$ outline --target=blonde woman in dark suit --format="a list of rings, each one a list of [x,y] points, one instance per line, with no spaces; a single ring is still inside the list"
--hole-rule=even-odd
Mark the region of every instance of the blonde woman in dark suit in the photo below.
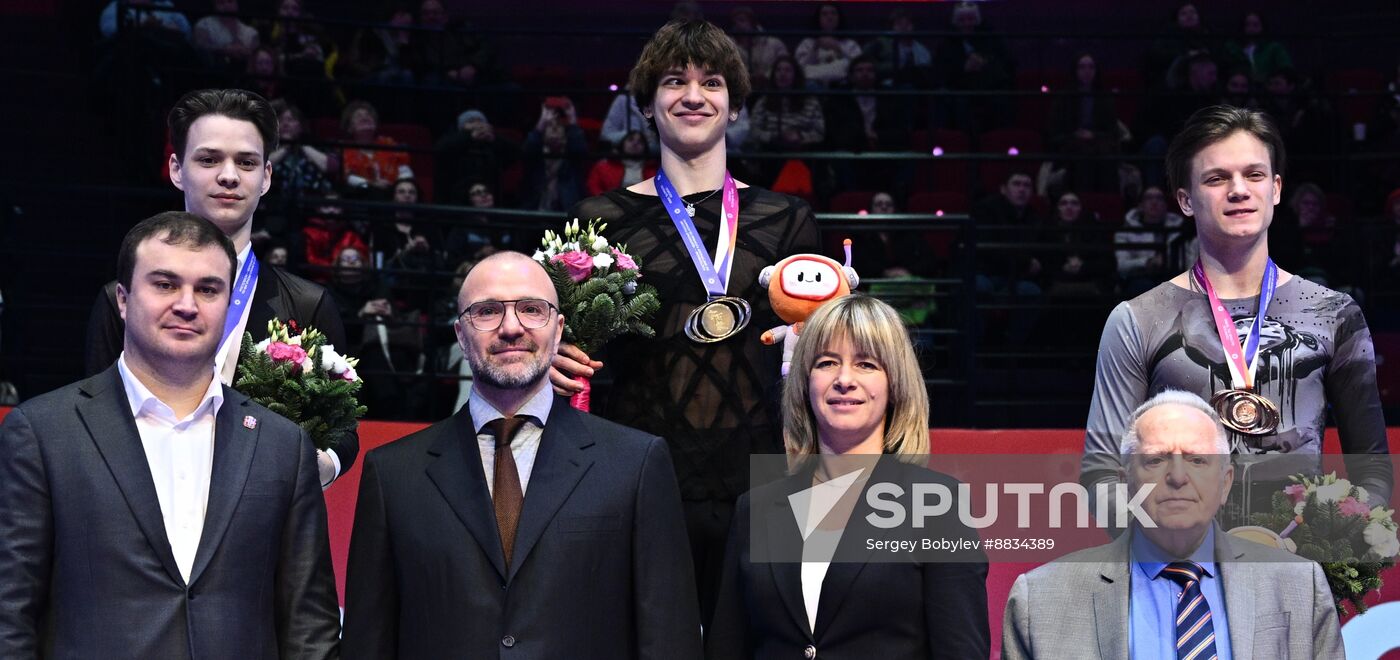
[[[716,615],[707,633],[707,656],[712,660],[787,658],[986,658],[990,654],[985,587],[987,563],[981,554],[953,563],[917,553],[897,562],[871,551],[865,539],[898,537],[900,530],[881,530],[867,523],[869,486],[880,483],[934,483],[956,491],[956,480],[923,467],[928,457],[928,394],[906,330],[895,309],[876,299],[857,294],[837,299],[816,311],[803,329],[784,390],[782,408],[789,475],[741,496],[731,530]],[[916,530],[921,534],[976,538],[975,532],[957,523],[934,523],[937,528]]]

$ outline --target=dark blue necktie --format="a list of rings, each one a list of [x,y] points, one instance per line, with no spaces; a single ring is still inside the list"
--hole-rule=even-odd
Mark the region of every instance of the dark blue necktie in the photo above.
[[[1194,562],[1173,562],[1163,569],[1158,576],[1168,577],[1183,589],[1177,600],[1175,624],[1176,637],[1175,644],[1178,660],[1212,660],[1216,658],[1215,636],[1210,608],[1204,597],[1200,584],[1204,569]]]

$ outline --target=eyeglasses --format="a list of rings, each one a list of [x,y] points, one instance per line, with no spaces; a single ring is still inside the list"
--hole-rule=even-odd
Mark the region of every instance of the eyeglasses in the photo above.
[[[522,327],[529,329],[538,329],[549,323],[551,311],[558,311],[557,307],[544,299],[526,299],[495,301],[485,301],[471,304],[459,315],[459,319],[466,318],[475,330],[485,332],[497,329],[503,321],[507,304],[513,304],[515,315]]]

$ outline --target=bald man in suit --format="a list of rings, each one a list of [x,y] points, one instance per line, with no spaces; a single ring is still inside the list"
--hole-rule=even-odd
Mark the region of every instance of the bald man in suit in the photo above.
[[[507,251],[481,261],[468,273],[458,297],[459,317],[453,327],[476,377],[468,404],[446,421],[367,453],[349,553],[343,656],[349,660],[491,658],[601,660],[700,660],[700,621],[679,490],[664,440],[575,410],[551,390],[546,376],[564,329],[551,279],[540,265],[524,255]]]

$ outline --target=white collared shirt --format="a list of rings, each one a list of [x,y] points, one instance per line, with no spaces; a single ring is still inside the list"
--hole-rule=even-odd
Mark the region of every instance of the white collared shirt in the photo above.
[[[188,582],[203,529],[211,479],[217,413],[223,402],[222,383],[213,377],[196,411],[178,420],[173,410],[153,394],[127,367],[123,353],[118,360],[118,368],[152,476],[171,550],[183,578]]]
[[[525,402],[515,415],[525,417],[526,421],[517,432],[511,443],[511,450],[517,466],[522,495],[526,493],[534,462],[539,450],[544,421],[548,419],[554,400],[552,389],[546,381],[533,397]],[[469,410],[475,428],[477,441],[488,491],[494,495],[495,436],[484,429],[487,423],[505,416],[480,396],[474,387],[468,399]]]
[[[865,469],[859,469],[815,485],[811,488],[789,497],[795,513],[804,522],[801,532],[804,542],[804,554],[801,570],[802,596],[810,628],[814,633],[822,586],[843,529],[821,529],[820,525],[863,474]],[[815,551],[809,555],[808,549]]]

